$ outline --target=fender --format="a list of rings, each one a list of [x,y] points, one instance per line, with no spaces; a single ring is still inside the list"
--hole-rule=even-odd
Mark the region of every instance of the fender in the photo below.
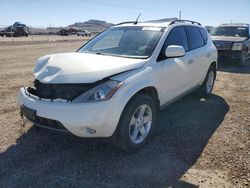
[[[140,69],[130,71],[124,74],[113,77],[111,78],[113,79],[122,81],[123,79],[125,84],[117,91],[113,97],[119,97],[120,101],[119,110],[123,111],[123,110],[131,98],[137,93],[143,89],[149,87],[153,87],[157,90],[158,94],[159,95],[160,95],[159,91],[160,91],[158,86],[154,79],[151,78],[154,77],[155,72],[151,66],[147,66]]]

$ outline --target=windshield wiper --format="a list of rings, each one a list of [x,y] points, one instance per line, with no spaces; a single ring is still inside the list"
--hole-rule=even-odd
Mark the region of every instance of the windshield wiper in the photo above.
[[[99,51],[85,51],[85,52],[99,55],[107,55]]]
[[[98,51],[96,52],[95,53],[95,54],[100,55],[108,55],[99,51]]]

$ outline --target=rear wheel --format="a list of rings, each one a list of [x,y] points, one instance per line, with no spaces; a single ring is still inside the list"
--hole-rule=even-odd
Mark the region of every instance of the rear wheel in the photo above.
[[[121,117],[116,131],[113,136],[113,141],[114,145],[127,152],[135,151],[142,148],[147,141],[151,135],[156,121],[156,104],[154,100],[150,96],[143,94],[138,94],[130,100],[130,101],[126,106],[123,112]]]
[[[216,69],[212,64],[209,69],[207,73],[206,77],[203,83],[199,89],[199,93],[200,97],[206,98],[207,97],[210,95],[211,95],[214,85],[214,83],[216,76]]]

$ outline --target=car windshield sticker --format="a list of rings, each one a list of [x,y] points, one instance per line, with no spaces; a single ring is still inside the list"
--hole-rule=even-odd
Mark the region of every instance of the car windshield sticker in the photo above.
[[[245,30],[247,29],[243,27],[239,27],[238,30]]]
[[[146,30],[155,31],[161,31],[161,28],[157,27],[143,27],[142,30]]]

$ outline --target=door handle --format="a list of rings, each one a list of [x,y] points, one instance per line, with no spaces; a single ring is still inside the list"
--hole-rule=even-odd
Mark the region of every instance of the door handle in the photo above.
[[[188,62],[188,64],[191,64],[195,61],[191,59],[190,59]]]

